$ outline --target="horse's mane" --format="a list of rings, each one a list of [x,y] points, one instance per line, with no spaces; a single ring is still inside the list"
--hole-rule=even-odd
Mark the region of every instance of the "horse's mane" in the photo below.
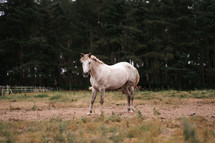
[[[104,64],[104,62],[100,60],[96,57],[93,55],[91,55],[91,59],[92,59],[96,62],[100,64]]]

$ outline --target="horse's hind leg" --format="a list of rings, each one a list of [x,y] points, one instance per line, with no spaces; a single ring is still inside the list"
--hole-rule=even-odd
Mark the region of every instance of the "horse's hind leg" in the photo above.
[[[121,88],[123,88],[123,92],[126,94],[127,98],[128,105],[127,108],[127,112],[130,112],[130,93],[128,88],[129,88],[127,84],[126,84]]]
[[[130,112],[133,112],[134,110],[133,104],[134,96],[134,87],[132,86],[129,87],[130,91],[130,101],[131,105],[130,108]]]
[[[97,90],[94,88],[92,88],[92,96],[91,103],[89,108],[89,112],[86,114],[89,115],[93,112],[92,111],[93,105],[97,95]]]

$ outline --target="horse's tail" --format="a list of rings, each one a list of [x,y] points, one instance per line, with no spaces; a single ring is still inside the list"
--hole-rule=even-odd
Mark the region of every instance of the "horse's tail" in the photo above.
[[[137,68],[136,71],[136,79],[135,88],[139,82],[140,78]]]
[[[91,91],[92,89],[92,87],[87,88]]]

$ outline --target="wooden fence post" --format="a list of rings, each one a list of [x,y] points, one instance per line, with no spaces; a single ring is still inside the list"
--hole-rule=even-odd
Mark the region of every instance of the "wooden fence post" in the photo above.
[[[2,89],[2,96],[6,96],[5,95],[4,89],[5,90],[3,86]]]

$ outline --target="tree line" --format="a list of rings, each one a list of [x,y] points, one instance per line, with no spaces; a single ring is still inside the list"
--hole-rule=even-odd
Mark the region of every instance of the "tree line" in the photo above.
[[[0,0],[0,85],[8,85],[49,86],[64,89],[86,89],[89,85],[89,79],[82,78],[82,68],[79,61],[81,52],[88,53],[90,52],[106,63],[113,64],[122,61],[126,61],[132,64],[138,69],[141,79],[139,85],[146,89],[185,89],[215,88],[215,0]]]

